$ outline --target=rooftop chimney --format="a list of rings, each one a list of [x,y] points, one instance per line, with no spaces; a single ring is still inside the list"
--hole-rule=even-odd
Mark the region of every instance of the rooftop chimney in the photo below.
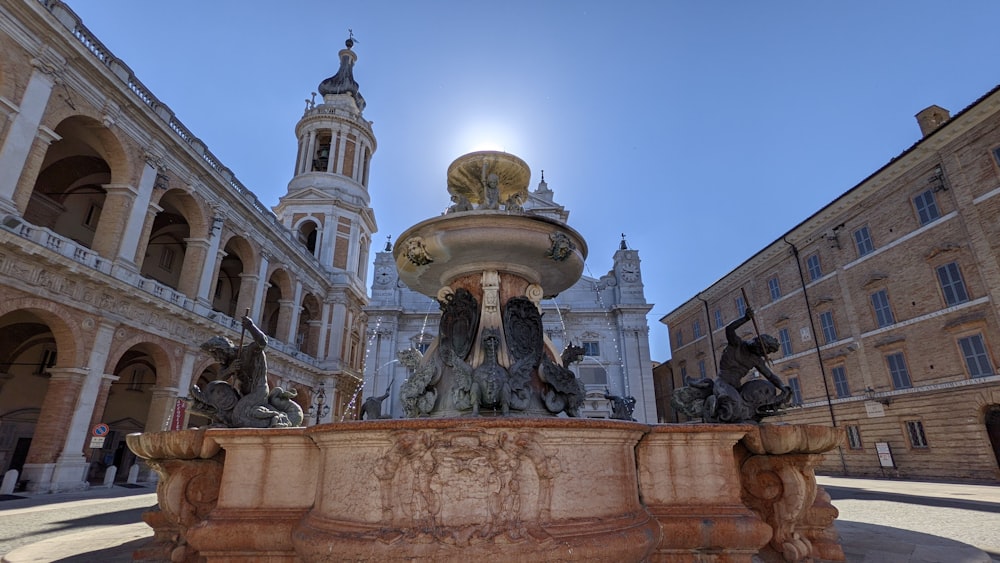
[[[950,119],[950,115],[949,111],[936,105],[931,105],[915,115],[923,136],[926,137],[933,132]]]

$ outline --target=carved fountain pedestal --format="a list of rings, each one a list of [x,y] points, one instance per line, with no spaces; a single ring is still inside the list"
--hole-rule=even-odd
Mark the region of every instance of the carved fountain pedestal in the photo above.
[[[720,562],[844,560],[833,524],[837,512],[814,478],[813,469],[820,453],[834,448],[842,437],[841,429],[818,426],[762,425],[654,425],[608,420],[505,418],[355,421],[292,429],[219,429],[130,435],[129,444],[160,473],[159,508],[143,516],[157,531],[151,543],[134,554],[137,561],[243,562],[252,561],[466,561],[478,558],[525,561]],[[148,443],[189,443],[190,447],[148,447]]]

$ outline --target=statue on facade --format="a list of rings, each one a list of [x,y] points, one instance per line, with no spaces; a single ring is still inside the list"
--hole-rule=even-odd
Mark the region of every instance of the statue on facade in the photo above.
[[[221,366],[221,379],[208,383],[204,390],[196,385],[191,386],[189,401],[192,412],[211,418],[213,427],[245,428],[291,427],[302,423],[302,408],[290,399],[297,393],[293,388],[287,391],[279,387],[270,390],[267,380],[267,365],[264,351],[268,342],[267,336],[246,315],[242,320],[243,332],[239,346],[223,336],[213,337],[201,345],[202,349],[214,358]],[[241,342],[247,332],[252,340],[246,346]]]
[[[365,399],[362,408],[361,418],[370,420],[383,419],[389,419],[392,415],[382,415],[382,402],[389,397],[391,391],[392,381],[391,379],[385,393],[379,396],[371,396]]]
[[[615,395],[611,395],[606,387],[604,397],[610,402],[612,409],[611,419],[631,421],[635,421],[633,413],[636,402],[635,398],[631,396],[625,397]]]
[[[451,196],[452,205],[447,209],[446,213],[464,212],[473,210],[473,207],[470,201],[463,195],[457,194]]]
[[[424,357],[419,350],[412,348],[400,351],[397,355],[400,362],[410,373],[409,377],[400,385],[400,399],[406,418],[412,418],[429,414],[435,407],[438,394],[435,386],[441,378],[441,366],[438,360],[439,356],[435,350],[428,362],[424,363]]]
[[[483,183],[484,194],[483,201],[479,209],[491,210],[495,210],[499,209],[499,199],[500,195],[499,188],[499,178],[496,174],[490,173],[485,179]]]
[[[791,400],[792,390],[767,366],[767,355],[781,349],[778,341],[770,335],[764,334],[746,342],[738,337],[736,330],[753,318],[753,309],[747,308],[745,315],[731,322],[726,328],[727,344],[721,356],[717,378],[694,381],[674,391],[671,402],[679,411],[692,418],[701,418],[707,422],[738,423],[753,421],[757,422],[776,411]],[[755,377],[743,383],[743,379],[751,370],[756,370],[763,378]]]

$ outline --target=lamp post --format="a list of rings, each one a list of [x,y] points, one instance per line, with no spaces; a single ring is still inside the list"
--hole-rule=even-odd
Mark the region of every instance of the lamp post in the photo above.
[[[323,382],[320,382],[320,385],[315,397],[314,403],[310,408],[311,414],[315,414],[315,424],[320,424],[322,418],[328,414],[330,410],[330,406],[325,404],[326,400],[325,390]]]

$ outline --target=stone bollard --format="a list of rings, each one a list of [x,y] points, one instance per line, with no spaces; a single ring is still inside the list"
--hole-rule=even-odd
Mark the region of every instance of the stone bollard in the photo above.
[[[133,464],[129,470],[127,478],[127,484],[137,484],[139,472],[139,464]]]
[[[107,488],[113,487],[117,472],[117,466],[109,466],[105,474],[103,482],[103,486]]]
[[[19,474],[17,470],[11,469],[5,473],[2,481],[2,485],[0,485],[0,494],[6,495],[8,494],[12,494],[16,486]]]

